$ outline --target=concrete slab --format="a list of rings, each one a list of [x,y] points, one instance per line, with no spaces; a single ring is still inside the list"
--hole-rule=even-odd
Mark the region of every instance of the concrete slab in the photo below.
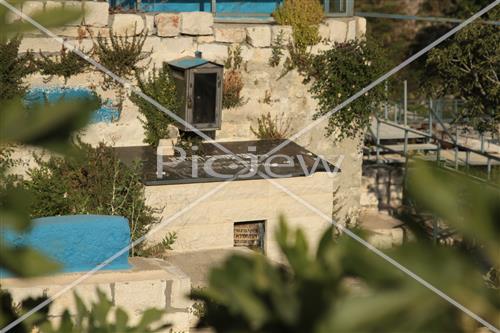
[[[168,262],[182,270],[190,279],[193,287],[203,287],[207,285],[208,278],[211,267],[212,268],[222,264],[228,257],[234,254],[254,254],[252,250],[245,248],[231,248],[227,249],[218,249],[197,251],[181,252],[176,253],[169,252],[165,259]]]

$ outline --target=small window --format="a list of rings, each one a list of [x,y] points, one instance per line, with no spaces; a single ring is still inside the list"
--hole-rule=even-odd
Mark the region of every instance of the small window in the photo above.
[[[240,222],[234,223],[234,247],[246,247],[255,251],[264,253],[265,227],[265,221],[248,221],[246,222]]]

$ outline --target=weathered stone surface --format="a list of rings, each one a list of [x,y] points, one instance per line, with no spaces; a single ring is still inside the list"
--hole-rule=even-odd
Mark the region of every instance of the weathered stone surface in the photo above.
[[[78,11],[81,13],[81,17],[72,22],[66,24],[66,25],[71,26],[78,26],[82,25],[83,21],[83,2],[79,1],[67,1],[59,2],[55,1],[51,3],[47,2],[46,7],[45,5],[45,10],[48,10],[52,8],[59,8],[62,3],[62,5],[64,10]]]
[[[60,9],[63,7],[63,3],[58,1],[47,1],[45,4],[45,8],[43,8],[47,11],[56,9]],[[72,5],[74,6],[76,5],[73,1]],[[81,8],[81,2],[80,4],[80,10]]]
[[[241,27],[235,27],[228,25],[218,25],[214,27],[215,41],[225,43],[241,43],[245,41],[246,37],[246,33],[245,28]]]
[[[180,14],[181,18],[181,33],[189,35],[209,35],[213,34],[213,29],[214,19],[212,13],[202,12],[184,12]]]
[[[357,38],[361,38],[366,35],[367,23],[366,18],[362,17],[357,17],[356,20],[356,36]]]
[[[347,38],[346,36],[347,41],[350,41],[356,39],[357,34],[356,32],[357,24],[355,19],[348,21],[348,25]]]
[[[271,30],[270,26],[266,25],[250,27],[246,27],[247,33],[247,42],[251,45],[255,47],[269,47],[271,44]]]
[[[176,14],[168,13],[162,13],[155,16],[155,23],[157,30],[157,35],[163,37],[173,37],[178,36],[180,32],[181,21],[180,15]]]
[[[97,27],[104,27],[108,25],[109,17],[109,6],[108,2],[93,2],[87,1],[83,3],[85,12],[84,21],[86,25]]]
[[[330,40],[330,29],[328,25],[324,24],[320,24],[318,28],[318,33],[322,41],[323,40]]]
[[[113,18],[112,28],[113,32],[119,36],[131,36],[141,34],[145,26],[144,21],[141,16],[133,14],[115,14]]]
[[[166,281],[152,280],[150,281],[140,281],[118,282],[115,283],[114,291],[115,297],[115,304],[118,306],[123,307],[134,313],[138,314],[145,309],[153,307],[160,309],[166,308],[165,297]]]
[[[179,53],[179,56],[194,55],[195,48],[194,37],[178,37],[175,38],[162,39],[162,44],[166,45],[167,52],[173,52]]]
[[[221,63],[227,58],[228,54],[228,47],[227,45],[219,44],[201,44],[198,46],[198,50],[202,52],[203,59],[204,58],[214,61],[220,63]]]
[[[22,8],[22,12],[28,16],[32,16],[33,14],[42,12],[44,7],[43,4],[43,2],[37,1],[27,1],[23,3]]]
[[[346,41],[347,31],[347,23],[343,21],[336,19],[331,19],[326,22],[329,28],[330,32],[330,41],[335,42],[342,43]]]
[[[156,27],[155,24],[155,16],[151,15],[145,15],[145,26],[147,31],[147,35],[153,35],[157,33]]]
[[[272,25],[274,26],[271,27],[272,33],[272,41],[275,42],[277,38],[280,34],[281,33],[283,37],[283,39],[284,45],[293,39],[293,30],[291,26]]]
[[[196,39],[197,43],[211,43],[215,42],[215,37],[213,36],[207,35],[209,36],[198,36]]]
[[[22,39],[19,49],[19,52],[23,53],[31,50],[37,52],[39,51],[51,53],[52,52],[59,52],[61,49],[61,44],[52,38],[46,37],[34,38],[26,37]]]

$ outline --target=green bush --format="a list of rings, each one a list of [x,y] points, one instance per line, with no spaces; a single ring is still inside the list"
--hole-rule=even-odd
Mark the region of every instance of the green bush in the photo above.
[[[69,51],[64,47],[62,48],[57,56],[49,56],[45,55],[41,52],[39,53],[40,58],[35,60],[36,65],[41,74],[49,76],[49,80],[54,76],[62,76],[66,82],[70,77],[84,72],[89,67],[89,63],[73,52]]]
[[[94,53],[99,63],[121,78],[129,79],[133,77],[134,73],[138,71],[140,72],[146,68],[148,64],[140,64],[150,56],[151,52],[143,52],[144,44],[147,38],[147,33],[145,32],[137,36],[118,36],[110,28],[109,33],[109,38],[103,37],[99,35],[96,38],[92,37],[94,46]],[[112,87],[120,84],[113,81],[109,76],[105,75],[105,87]]]
[[[294,41],[298,48],[302,49],[317,44],[320,40],[318,28],[324,16],[324,9],[319,0],[285,0],[283,4],[272,14],[277,23],[281,25],[292,25]]]
[[[155,70],[145,79],[141,78],[140,74],[136,74],[138,85],[142,92],[153,99],[172,112],[178,114],[179,109],[182,104],[177,93],[177,89],[170,70],[167,64],[164,64],[159,72]],[[160,139],[167,138],[168,132],[168,126],[175,121],[170,116],[159,110],[153,105],[136,94],[132,94],[130,98],[132,102],[138,106],[140,112],[144,115],[145,119],[143,126],[145,130],[145,142],[153,146],[157,146]]]
[[[198,327],[209,326],[217,333],[250,332],[258,333],[267,332],[272,333],[389,332],[395,333],[406,332],[477,332],[480,325],[463,312],[441,298],[345,235],[335,239],[333,227],[327,229],[315,250],[311,249],[302,230],[290,230],[282,220],[276,238],[286,263],[282,266],[261,255],[234,255],[210,272],[208,288],[192,291],[192,298],[197,302],[202,302],[204,310]],[[478,264],[467,258],[460,252],[424,244],[409,244],[404,247],[388,251],[388,255],[407,267],[456,300],[491,323],[495,323],[498,313],[499,302],[496,290],[488,288],[484,281]],[[493,243],[488,247],[492,250],[498,250],[498,246]],[[436,272],[436,268],[444,263],[446,267]]]
[[[45,161],[38,157],[39,167],[29,170],[30,179],[25,182],[26,188],[32,193],[33,199],[31,210],[32,217],[84,214],[114,215],[126,217],[129,221],[132,241],[142,237],[157,220],[154,216],[154,210],[145,204],[144,189],[140,176],[141,170],[139,165],[131,167],[126,165],[118,159],[113,149],[102,144],[95,148],[80,142],[78,146],[79,154],[71,157],[52,157]],[[136,254],[133,248],[130,253]]]
[[[25,93],[26,88],[22,81],[27,76],[35,71],[33,64],[33,56],[30,52],[23,55],[19,55],[18,52],[21,41],[21,37],[16,37],[8,39],[4,36],[0,36],[0,101],[11,99],[15,97],[21,96]]]
[[[319,108],[315,116],[315,120],[328,113],[351,96],[381,76],[387,68],[383,50],[373,41],[355,40],[344,43],[335,43],[331,49],[323,52],[316,56],[311,58],[312,62],[308,70],[306,81],[312,80],[312,86],[310,90],[314,98],[318,100]],[[384,85],[379,85],[340,111],[330,115],[327,127],[327,135],[337,134],[334,140],[341,140],[345,138],[353,138],[363,134],[369,123],[372,111],[376,109],[378,104],[385,100]]]

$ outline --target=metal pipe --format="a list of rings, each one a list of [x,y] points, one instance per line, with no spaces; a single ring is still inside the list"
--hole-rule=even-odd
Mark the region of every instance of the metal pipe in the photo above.
[[[405,156],[407,155],[408,145],[408,130],[406,127],[405,129],[404,146],[404,152]]]
[[[489,157],[487,160],[487,176],[488,180],[491,180],[491,171],[492,167],[491,164],[491,160]]]
[[[408,104],[407,95],[407,80],[404,80],[404,114],[404,125],[407,126],[407,102]]]
[[[432,112],[429,112],[429,134],[432,138],[433,132],[433,123]],[[431,98],[429,100],[429,108],[432,109],[433,107],[433,102]],[[430,140],[429,141],[430,143]]]
[[[384,119],[387,120],[388,118],[388,84],[386,80],[385,83],[385,97],[386,97],[384,105]]]
[[[380,153],[379,149],[380,145],[380,122],[378,118],[376,118],[377,122],[376,137],[376,162],[378,165],[379,161],[379,157]]]

